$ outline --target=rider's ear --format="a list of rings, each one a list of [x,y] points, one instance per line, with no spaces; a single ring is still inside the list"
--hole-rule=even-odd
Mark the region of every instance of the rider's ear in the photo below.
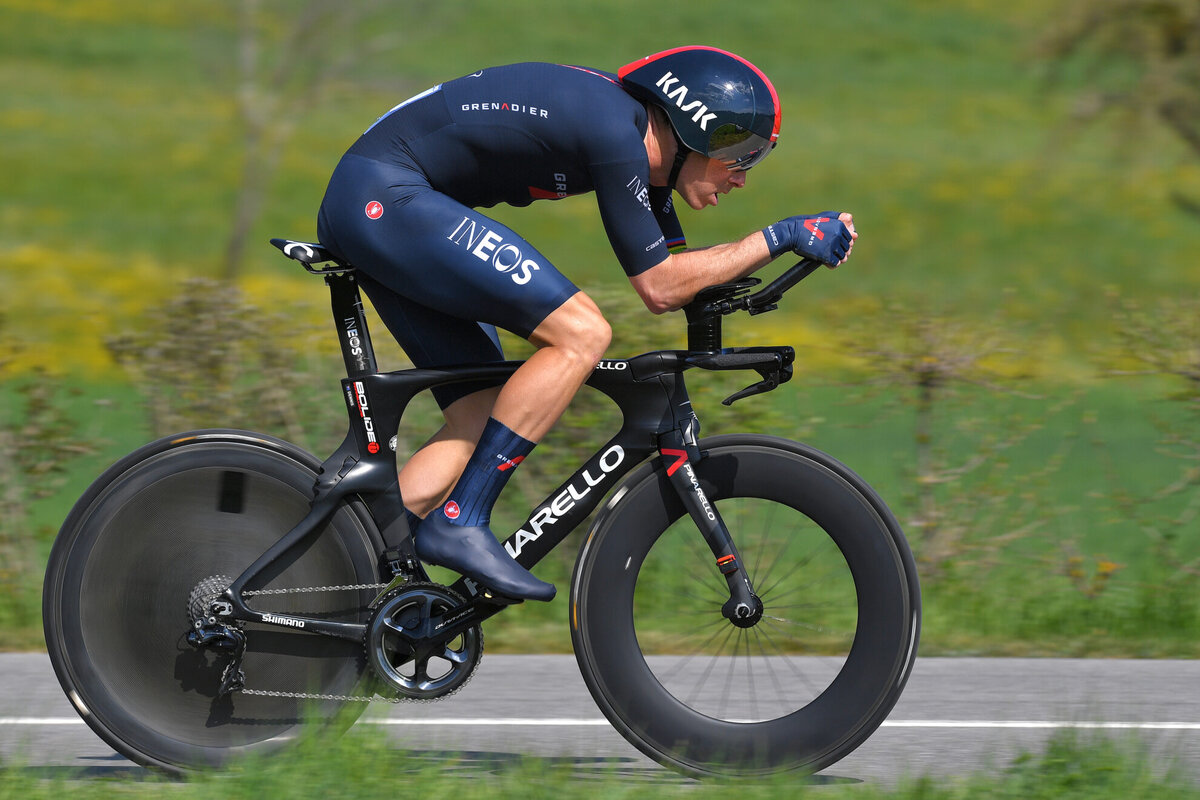
[[[656,138],[662,148],[672,147],[672,155],[675,139],[669,118],[664,109],[654,104],[646,104],[652,135]]]
[[[647,111],[651,123],[658,132],[670,132],[670,121],[665,111],[659,106],[655,104],[646,104]]]

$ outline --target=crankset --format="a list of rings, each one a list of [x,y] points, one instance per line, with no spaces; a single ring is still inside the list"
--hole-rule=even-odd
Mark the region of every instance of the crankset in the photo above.
[[[482,656],[483,634],[478,622],[472,622],[473,609],[460,596],[442,585],[422,582],[322,587],[244,592],[245,596],[264,594],[300,594],[338,590],[384,589],[373,603],[364,643],[365,655],[378,680],[378,699],[394,702],[437,699],[453,693],[470,680]],[[223,595],[233,580],[225,575],[213,575],[199,582],[189,594],[187,611],[190,627],[186,639],[194,648],[214,650],[228,657],[217,694],[218,698],[237,692],[254,695],[310,697],[300,693],[247,688],[245,672],[241,668],[248,637],[241,624],[231,618],[232,607]],[[348,695],[331,699],[370,701],[370,696]],[[311,695],[315,698],[327,699],[325,695]]]
[[[449,637],[443,632],[450,629],[462,614],[453,615],[448,612],[464,608],[464,600],[446,587],[431,583],[409,583],[385,593],[377,602],[367,630],[366,655],[377,677],[385,684],[383,688],[407,699],[428,700],[444,697],[460,689],[472,676],[482,656],[483,634],[479,624],[472,625]]]

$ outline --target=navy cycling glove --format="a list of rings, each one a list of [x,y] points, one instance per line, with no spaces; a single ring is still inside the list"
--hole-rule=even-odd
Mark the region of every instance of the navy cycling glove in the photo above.
[[[773,259],[788,251],[810,258],[832,266],[841,262],[850,246],[852,239],[849,229],[838,219],[839,213],[830,211],[815,215],[804,215],[789,217],[762,230]]]

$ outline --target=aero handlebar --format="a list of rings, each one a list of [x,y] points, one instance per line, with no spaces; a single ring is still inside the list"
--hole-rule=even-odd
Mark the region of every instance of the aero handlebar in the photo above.
[[[822,262],[811,259],[803,259],[795,264],[763,289],[744,298],[745,308],[751,315],[774,310],[785,292],[810,275],[822,266]]]
[[[744,310],[753,315],[775,310],[784,293],[822,266],[820,261],[804,259],[795,264],[763,289],[753,293],[748,292],[761,283],[760,279],[752,277],[729,283],[708,287],[700,291],[693,300],[683,307],[688,323],[688,350],[713,352],[721,349],[721,318],[725,315]]]

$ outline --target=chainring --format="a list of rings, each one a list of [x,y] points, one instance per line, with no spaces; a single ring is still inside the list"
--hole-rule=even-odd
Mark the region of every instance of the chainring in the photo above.
[[[387,593],[378,601],[368,625],[365,646],[367,659],[382,685],[381,689],[409,699],[428,700],[444,697],[457,691],[470,680],[483,654],[483,630],[477,625],[442,645],[433,645],[416,636],[416,631],[431,618],[461,605],[464,600],[446,587],[438,584],[420,582],[406,584]]]

